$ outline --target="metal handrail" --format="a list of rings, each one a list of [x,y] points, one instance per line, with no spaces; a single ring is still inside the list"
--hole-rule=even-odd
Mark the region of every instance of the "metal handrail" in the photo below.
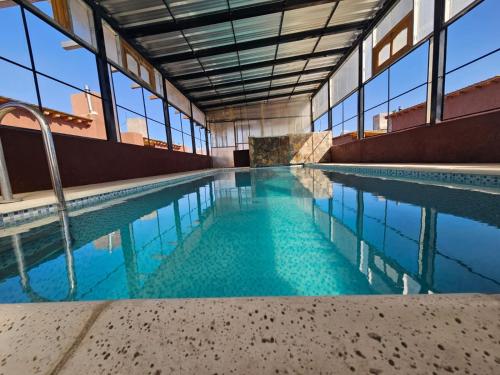
[[[40,125],[47,159],[53,188],[55,194],[58,202],[59,210],[66,210],[66,204],[61,181],[57,159],[51,130],[43,114],[37,109],[28,104],[17,102],[9,102],[4,104],[0,105],[0,121],[8,114],[18,109],[24,110],[32,115]],[[10,181],[4,155],[1,139],[0,140],[0,187],[3,199],[0,203],[6,203],[15,201],[13,197]]]

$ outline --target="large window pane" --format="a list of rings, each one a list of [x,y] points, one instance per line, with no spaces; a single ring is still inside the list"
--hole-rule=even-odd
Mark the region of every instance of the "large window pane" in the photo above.
[[[145,89],[144,90],[144,100],[146,108],[146,116],[151,119],[155,120],[157,122],[164,123],[165,121],[163,109],[163,102],[161,98]]]
[[[390,97],[392,98],[427,82],[428,70],[428,43],[425,43],[400,60],[390,67]]]
[[[2,26],[2,31],[0,34],[0,56],[14,61],[27,67],[31,67],[25,33],[21,14],[20,7],[11,1],[6,1],[0,8],[0,23]],[[2,79],[5,77],[2,73]]]
[[[55,78],[81,89],[88,88],[94,92],[100,92],[97,72],[95,55],[58,31],[51,26],[29,12],[26,12],[27,19],[33,53],[37,71]]]
[[[180,131],[182,128],[181,120],[180,116],[180,112],[174,108],[175,107],[168,105],[170,125],[171,127],[172,128]]]
[[[33,75],[32,71],[0,59],[0,102],[5,102],[11,100],[16,100],[32,104],[38,106]],[[1,123],[8,125],[35,128],[34,126],[29,126],[22,121],[23,117],[17,116],[14,114],[9,114],[4,117]]]
[[[118,118],[121,136],[121,140],[123,143],[136,144],[134,145],[144,146],[144,138],[148,138],[147,125],[146,118],[120,107],[117,107],[117,116]]]
[[[173,128],[171,130],[172,137],[173,149],[175,151],[184,151],[184,145],[183,136],[182,132],[179,131]]]
[[[116,104],[129,110],[135,112],[140,115],[144,115],[144,105],[143,98],[142,87],[122,73],[116,70],[112,74],[112,78],[115,98]]]
[[[106,139],[106,130],[103,112],[102,102],[100,98],[87,92],[81,91],[57,81],[38,75],[38,80],[42,105],[43,107],[45,116],[49,120],[52,131],[67,134],[102,139]]]
[[[95,47],[95,35],[92,12],[91,8],[81,0],[41,0],[43,1],[31,1],[35,6],[55,21],[59,25],[69,32],[79,37],[90,45]],[[55,4],[56,1],[60,4]]]
[[[0,96],[6,99],[13,99],[36,105],[37,103],[37,99],[32,71],[0,59]]]
[[[500,48],[500,28],[498,24],[498,14],[500,14],[500,1],[494,0],[485,0],[469,12],[453,23],[448,27],[447,38],[446,72],[456,68],[475,59],[499,48]]]
[[[166,129],[165,125],[157,122],[153,120],[147,119],[148,129],[148,133],[150,142],[149,143],[151,147],[164,149],[168,148],[167,142]]]
[[[365,108],[369,109],[385,102],[388,100],[388,71],[386,70],[370,81],[365,85],[364,92],[365,97],[364,100]]]
[[[498,15],[500,11],[500,2],[493,0],[485,0],[450,25],[447,34],[447,50],[445,86],[444,119],[452,118],[499,108],[498,98],[500,91],[499,77],[500,71],[500,29],[498,25]]]
[[[365,132],[365,136],[368,136],[380,133],[385,133],[387,130],[387,104],[383,104],[367,111],[365,111],[364,116]]]

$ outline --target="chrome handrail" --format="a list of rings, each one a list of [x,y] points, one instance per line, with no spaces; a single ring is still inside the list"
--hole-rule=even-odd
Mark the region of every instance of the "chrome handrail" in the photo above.
[[[32,115],[40,125],[47,159],[53,188],[55,194],[58,202],[59,210],[66,210],[66,204],[61,181],[57,159],[51,130],[43,114],[37,109],[28,104],[17,102],[9,102],[4,104],[0,105],[0,121],[8,114],[17,109],[21,109],[26,111]],[[0,187],[3,199],[0,203],[5,203],[15,201],[13,197],[10,181],[4,155],[1,139],[0,140]]]

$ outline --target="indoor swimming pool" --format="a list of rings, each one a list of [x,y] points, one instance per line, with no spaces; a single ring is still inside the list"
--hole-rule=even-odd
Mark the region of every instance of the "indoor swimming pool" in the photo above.
[[[327,296],[353,294],[417,294],[471,292],[500,293],[500,194],[413,182],[354,175],[309,168],[288,168],[284,167],[241,171],[223,171],[172,187],[167,187],[141,196],[111,201],[102,206],[74,211],[51,222],[22,232],[4,230],[0,239],[0,303],[56,301],[113,300],[117,299],[273,296]]]

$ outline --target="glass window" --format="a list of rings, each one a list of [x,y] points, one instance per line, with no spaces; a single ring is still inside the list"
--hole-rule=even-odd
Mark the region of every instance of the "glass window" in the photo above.
[[[182,128],[180,117],[180,112],[172,106],[168,105],[169,112],[170,126],[175,129],[180,131]]]
[[[145,89],[144,90],[144,100],[146,108],[146,116],[151,119],[155,120],[157,122],[164,123],[165,119],[163,109],[163,103],[162,99],[158,96]]]
[[[147,118],[148,130],[148,135],[151,147],[164,149],[168,149],[167,139],[166,126],[163,124]]]
[[[348,97],[336,105],[332,110],[333,125],[332,128],[332,136],[337,137],[345,134],[352,133],[356,134],[357,130],[358,116],[358,92],[356,91]],[[356,139],[354,136],[352,139]]]
[[[116,104],[140,115],[144,117],[145,113],[142,88],[139,84],[129,78],[124,74],[117,70],[114,70],[112,74],[112,81]]]
[[[446,22],[457,15],[459,13],[468,6],[477,1],[478,0],[445,0],[445,20]]]
[[[31,66],[25,32],[22,19],[20,7],[12,1],[8,1],[2,6],[0,6],[0,22],[2,26],[3,32],[0,33],[0,56],[30,68]],[[1,77],[6,77],[3,73]]]
[[[105,46],[107,59],[115,63],[121,67],[121,51],[118,34],[104,21],[102,21],[103,30]]]
[[[314,122],[314,131],[319,132],[323,131],[328,130],[328,112],[325,112],[323,115],[316,120]]]
[[[190,120],[188,116],[182,113],[181,112],[181,117],[182,129],[184,140],[184,151],[187,152],[193,152],[193,148],[191,136],[191,125]]]
[[[117,106],[116,109],[118,119],[121,136],[121,141],[124,143],[133,144],[141,146],[145,146],[145,139],[149,139],[148,132],[147,122],[145,117],[121,107]]]
[[[35,105],[38,105],[34,80],[33,73],[32,71],[1,59],[0,60],[0,74],[2,78],[0,80],[0,101],[5,102],[12,99]],[[37,124],[33,124],[33,126],[25,126],[19,117],[9,114],[4,117],[1,124],[24,127],[29,127],[34,129]]]
[[[369,136],[387,132],[396,131],[426,124],[426,113],[429,49],[429,45],[427,41],[403,57],[365,85],[365,136]]]
[[[500,88],[500,31],[496,14],[500,14],[500,2],[495,0],[485,0],[448,26],[447,33],[444,114],[444,118],[448,119],[499,108],[500,106],[498,99]]]
[[[91,46],[95,47],[95,34],[93,22],[93,17],[91,8],[81,0],[44,0],[40,1],[33,1],[32,3],[39,9],[54,20],[58,25],[87,43]]]
[[[173,128],[171,128],[172,137],[173,149],[175,151],[184,151],[184,145],[183,136],[182,132],[177,130]]]
[[[91,52],[55,29],[45,22],[29,12],[26,12],[27,21],[34,58],[35,66],[38,72],[42,73],[74,86],[82,90],[89,89],[93,92],[99,94],[99,82],[97,72],[95,55]]]
[[[94,32],[93,17],[91,8],[84,3],[80,0],[68,0],[69,14],[70,12],[73,33],[91,45],[95,46],[95,36]]]

